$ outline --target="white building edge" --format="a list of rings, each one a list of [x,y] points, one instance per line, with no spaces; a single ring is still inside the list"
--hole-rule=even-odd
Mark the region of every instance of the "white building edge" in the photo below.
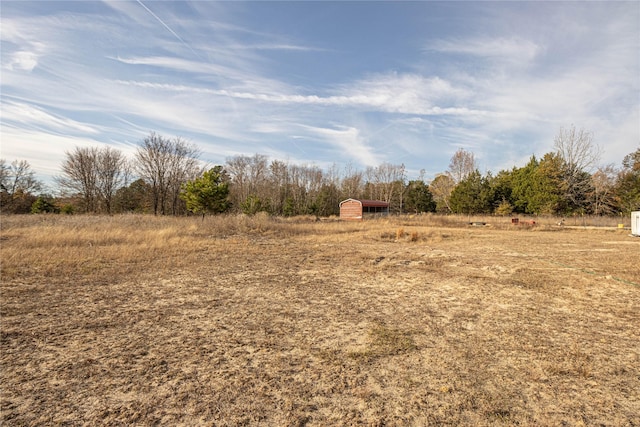
[[[640,211],[632,211],[631,214],[631,234],[635,236],[640,237]]]

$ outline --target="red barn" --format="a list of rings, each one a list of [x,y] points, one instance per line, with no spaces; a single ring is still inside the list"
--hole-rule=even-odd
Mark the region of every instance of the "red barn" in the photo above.
[[[389,203],[383,201],[371,200],[358,200],[350,198],[340,202],[340,218],[346,220],[361,220],[366,216],[385,215],[389,214]]]

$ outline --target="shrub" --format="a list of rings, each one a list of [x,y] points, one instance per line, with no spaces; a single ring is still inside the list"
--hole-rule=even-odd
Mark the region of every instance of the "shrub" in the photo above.
[[[71,204],[66,204],[61,207],[60,212],[67,215],[71,215],[75,213],[75,209],[73,205]]]
[[[263,210],[262,202],[258,196],[254,195],[249,195],[242,204],[242,212],[247,215],[254,215]]]
[[[513,212],[513,206],[507,201],[502,201],[499,205],[495,210],[495,214],[497,215],[504,216],[508,216],[512,214]]]
[[[46,213],[58,213],[59,209],[47,198],[40,196],[36,200],[31,207],[31,213],[35,214]]]

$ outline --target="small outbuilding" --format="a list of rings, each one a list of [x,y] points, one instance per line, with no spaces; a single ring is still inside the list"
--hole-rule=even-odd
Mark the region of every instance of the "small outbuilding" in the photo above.
[[[632,235],[640,237],[640,211],[635,211],[631,212],[631,233]]]
[[[389,214],[389,203],[383,201],[373,200],[360,200],[349,198],[339,203],[340,209],[340,219],[347,220],[361,220],[367,216],[380,216]]]

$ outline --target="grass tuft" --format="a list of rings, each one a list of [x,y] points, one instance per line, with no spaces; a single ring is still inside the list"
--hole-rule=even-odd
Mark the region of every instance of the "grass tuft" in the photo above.
[[[387,326],[382,322],[378,321],[368,330],[368,341],[365,349],[349,352],[348,357],[357,360],[365,361],[369,362],[379,358],[393,356],[406,353],[418,349],[410,332]]]

